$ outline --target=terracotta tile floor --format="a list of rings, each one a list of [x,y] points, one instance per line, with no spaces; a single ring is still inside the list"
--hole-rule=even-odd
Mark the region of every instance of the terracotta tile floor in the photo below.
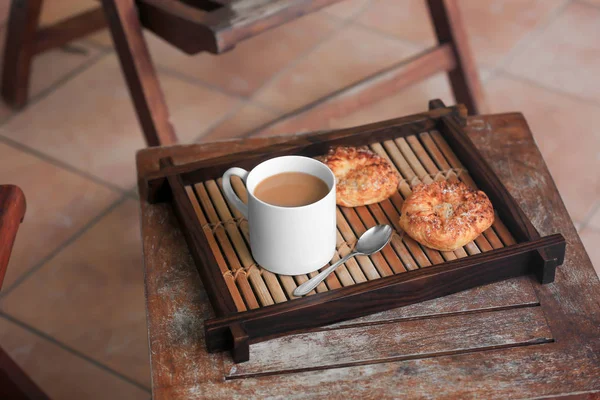
[[[0,298],[0,343],[54,399],[108,398],[148,398],[150,385],[143,294],[143,276],[135,189],[134,153],[144,144],[109,36],[105,31],[40,56],[34,64],[29,107],[16,113],[0,102],[0,182],[22,185],[28,198],[28,214],[22,226]],[[346,0],[245,43],[224,56],[185,56],[149,33],[147,37],[179,137],[185,142],[242,136],[296,107],[304,106],[328,92],[361,79],[433,43],[433,35],[422,0]],[[460,1],[493,112],[522,111],[526,116],[568,208],[595,265],[600,271],[600,108],[600,2],[593,0],[466,0]],[[345,127],[422,111],[431,97],[454,102],[447,80],[442,74],[341,118],[324,118],[317,109],[275,126],[269,133]],[[45,25],[94,6],[93,0],[47,0],[41,20]],[[0,1],[0,42],[2,47],[8,1]]]

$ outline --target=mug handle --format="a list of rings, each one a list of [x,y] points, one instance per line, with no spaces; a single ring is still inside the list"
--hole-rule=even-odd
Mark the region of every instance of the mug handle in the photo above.
[[[229,169],[224,173],[223,178],[223,185],[224,193],[226,197],[243,215],[248,220],[248,206],[238,197],[233,188],[231,184],[231,177],[236,176],[240,177],[245,184],[249,172],[241,168],[235,167]]]

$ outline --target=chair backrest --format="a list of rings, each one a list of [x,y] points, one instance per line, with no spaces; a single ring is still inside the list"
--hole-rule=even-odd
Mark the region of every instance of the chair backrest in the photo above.
[[[24,216],[26,208],[25,196],[19,187],[12,185],[0,185],[0,288],[1,288],[18,228]]]

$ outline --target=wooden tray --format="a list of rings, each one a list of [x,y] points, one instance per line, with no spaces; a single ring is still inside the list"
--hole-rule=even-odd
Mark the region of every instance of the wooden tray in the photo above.
[[[231,350],[235,362],[248,361],[250,344],[303,329],[312,328],[430,299],[516,276],[535,273],[541,283],[553,282],[556,267],[563,263],[566,243],[562,235],[556,234],[542,238],[462,130],[464,115],[459,107],[445,108],[440,101],[431,101],[429,112],[354,128],[296,137],[287,142],[252,151],[176,166],[168,159],[161,160],[161,171],[147,179],[149,202],[171,199],[215,313],[215,317],[204,322],[208,352]],[[401,205],[415,184],[443,179],[459,180],[485,191],[497,212],[495,224],[473,242],[453,252],[441,252],[423,247],[406,235],[395,234],[389,247],[370,257],[358,257],[345,263],[310,295],[297,299],[291,294],[297,286],[317,273],[294,277],[275,275],[256,265],[250,254],[247,221],[226,201],[222,191],[220,177],[231,165],[249,169],[266,159],[287,154],[321,155],[334,145],[367,145],[374,151],[389,159],[402,176],[398,191],[392,198],[377,204],[354,208],[338,207],[338,250],[333,262],[350,251],[357,237],[370,227],[379,223],[392,224],[399,233],[398,221]],[[234,188],[243,199],[247,194],[241,181],[234,181]]]

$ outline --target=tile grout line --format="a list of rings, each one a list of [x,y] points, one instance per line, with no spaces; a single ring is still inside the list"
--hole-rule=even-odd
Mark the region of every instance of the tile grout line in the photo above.
[[[376,1],[371,0],[367,0],[362,6],[348,16],[346,17],[341,17],[336,15],[326,9],[334,5],[341,3],[341,1],[339,1],[323,8],[319,11],[331,18],[339,21],[343,21],[354,20]]]
[[[595,3],[591,3],[587,1],[583,0],[574,0],[574,2],[583,5],[588,6],[593,8],[600,9],[600,4]]]
[[[508,54],[498,61],[497,66],[491,67],[478,63],[477,67],[486,69],[489,71],[486,78],[480,78],[483,84],[493,79],[497,73],[503,73],[511,77],[518,78],[527,82],[533,83],[542,88],[554,91],[559,94],[564,94],[569,95],[576,99],[581,100],[590,101],[590,99],[585,99],[569,93],[565,93],[558,90],[546,87],[538,83],[516,75],[503,69],[502,65],[507,57],[520,46],[524,45],[520,42],[528,40],[527,36],[534,35],[539,29],[543,30],[559,16],[569,3],[573,1],[577,3],[600,8],[598,5],[588,3],[584,0],[565,0],[564,4],[559,5],[556,10],[547,17],[548,21],[537,27],[523,38],[510,50]],[[353,20],[353,24],[379,36],[395,40],[407,45],[415,46],[421,49],[429,47],[422,43],[404,38],[398,36],[366,25],[359,21]],[[325,11],[331,18],[344,21],[345,19]],[[435,43],[435,36],[432,37]]]
[[[0,142],[37,158],[60,169],[76,174],[83,178],[106,188],[118,194],[126,194],[126,190],[117,185],[97,177],[87,172],[81,170],[73,166],[21,143],[7,137],[2,133],[2,129],[0,127]]]
[[[256,100],[257,95],[263,91],[272,83],[299,64],[301,61],[331,40],[346,27],[353,23],[353,20],[366,9],[370,2],[368,2],[352,15],[345,19],[332,16],[328,13],[324,12],[327,16],[336,22],[336,26],[332,28],[332,32],[326,37],[304,52],[291,61],[274,74],[269,77],[263,84],[258,87],[248,99],[253,105],[262,104],[262,103]],[[214,125],[206,130],[194,140],[197,141],[203,137],[211,134],[211,132],[218,127],[218,125]],[[283,114],[284,111],[279,109],[273,110],[270,106],[268,111],[273,111],[276,115],[273,121]],[[247,130],[242,137],[246,137]],[[253,130],[248,131],[252,132]]]
[[[596,227],[590,226],[590,224],[592,217],[597,213],[595,212],[600,212],[600,200],[597,200],[596,204],[592,207],[590,211],[586,216],[582,222],[580,226],[580,229],[577,230],[578,234],[584,230],[589,228],[591,230],[596,231],[600,231]]]
[[[2,127],[8,124],[14,118],[20,114],[20,112],[14,112],[6,118],[0,121],[0,141],[11,147],[15,148],[60,168],[79,175],[120,194],[124,194],[124,190],[120,187],[79,169],[33,148],[23,144],[8,137],[2,133]],[[106,57],[109,53],[101,51],[82,64],[44,90],[29,99],[27,107],[31,107],[43,100],[53,92],[72,79],[83,73]]]
[[[582,97],[572,93],[564,92],[559,89],[548,87],[536,81],[526,77],[501,69],[497,71],[496,76],[504,77],[508,78],[524,83],[528,84],[537,88],[542,89],[548,91],[557,95],[568,97],[574,100],[587,103],[591,105],[600,107],[600,101],[594,99]]]
[[[154,66],[157,72],[157,73],[161,73],[167,76],[175,78],[183,82],[208,89],[230,97],[233,97],[240,100],[249,100],[249,97],[240,94],[220,87],[214,84],[202,80],[192,76],[175,70],[169,67],[163,66],[154,62]]]
[[[26,145],[16,141],[6,136],[2,131],[2,127],[8,124],[14,118],[20,114],[20,112],[14,112],[6,118],[0,121],[0,142],[24,152],[50,164],[67,171],[71,172],[120,194],[124,194],[124,190],[118,186],[79,169],[73,166]],[[44,90],[29,99],[27,107],[31,107],[45,99],[49,95],[66,83],[86,71],[107,56],[107,53],[100,52],[63,77]]]
[[[351,24],[364,30],[368,32],[376,35],[381,37],[397,41],[403,44],[417,47],[421,50],[429,48],[426,44],[416,41],[401,37],[391,33],[381,30],[374,28],[354,19],[367,10],[360,10],[357,14],[352,17]],[[349,20],[325,12],[333,19],[340,21],[345,21]],[[438,46],[437,39],[435,36],[435,32],[432,31],[433,35],[432,38],[434,43],[432,47]],[[428,12],[428,21],[431,25],[431,18]]]
[[[129,196],[131,199],[137,201],[138,203],[141,199],[139,196],[139,191],[138,184],[136,184],[133,186],[126,190],[126,194],[129,194]]]
[[[44,265],[58,255],[63,250],[81,237],[106,216],[127,200],[132,198],[130,195],[124,194],[109,205],[81,227],[78,231],[75,232],[61,243],[51,252],[26,271],[21,274],[9,287],[4,289],[0,294],[0,302],[18,287],[36,272],[41,269]]]
[[[80,351],[73,348],[42,331],[0,310],[0,317],[45,340],[55,345],[61,349],[71,354],[120,379],[125,382],[130,384],[146,392],[151,392],[151,388],[121,373]]]
[[[370,3],[370,2],[363,6],[352,16],[346,19],[334,19],[337,25],[333,27],[331,33],[313,46],[305,51],[274,74],[270,76],[268,80],[266,81],[256,89],[250,98],[254,101],[256,97],[274,82],[286,73],[296,67],[300,62],[332,40],[345,28],[350,25],[357,16],[365,10]],[[277,110],[279,114],[285,110]]]
[[[156,72],[170,77],[195,86],[201,87],[244,102],[247,104],[251,103],[267,111],[278,113],[279,111],[274,109],[266,104],[251,100],[251,96],[246,96],[223,88],[192,76],[161,65],[153,61]],[[107,54],[116,54],[113,47],[107,47],[88,40],[83,40],[83,42],[94,48]]]
[[[106,56],[106,53],[99,52],[99,53],[89,59],[82,64],[71,71],[63,77],[55,82],[47,88],[43,90],[39,93],[29,98],[26,107],[30,107],[40,102],[61,86],[86,71]],[[13,113],[0,121],[0,127],[5,125],[18,115],[20,114],[20,111]]]
[[[398,61],[386,67],[334,91],[330,92],[299,107],[282,114],[277,117],[249,130],[243,132],[238,138],[249,138],[261,133],[263,131],[279,124],[293,119],[318,108],[322,105],[347,93],[351,93],[358,87],[370,84],[375,79],[397,69],[399,65],[403,65],[412,59],[419,56],[418,53],[406,58]],[[306,133],[303,130],[296,133]],[[371,104],[378,104],[376,101]],[[386,100],[384,98],[377,101]],[[430,77],[437,75],[436,73]],[[326,130],[332,130],[329,128]]]
[[[174,70],[173,69],[155,64],[156,71],[167,76],[178,79],[183,82],[214,91],[223,95],[248,103],[252,102],[251,96],[247,96],[227,90],[213,84],[205,82],[205,81]],[[254,101],[253,103],[268,111],[277,112],[279,111],[272,108],[268,105]]]
[[[414,47],[420,51],[424,51],[428,49],[432,49],[439,46],[433,27],[432,28],[432,39],[434,43],[432,47],[417,41],[407,39],[369,26],[359,21],[353,20],[352,24],[378,36],[392,40],[394,40],[405,45]],[[495,67],[488,67],[487,65],[476,62],[477,72],[483,85],[488,81],[493,78]],[[485,78],[482,77],[481,69],[485,69],[489,72]],[[325,12],[334,19],[345,20],[342,18]],[[432,24],[431,17],[428,10],[427,17],[429,24]],[[358,14],[359,14],[366,10],[361,10]],[[442,73],[447,75],[447,71]],[[356,14],[355,18],[359,16]]]
[[[220,118],[212,123],[203,130],[200,134],[196,136],[192,139],[192,143],[198,143],[203,137],[216,129],[228,120],[234,117],[236,113],[242,109],[246,105],[251,102],[239,101],[229,110]],[[277,112],[276,115],[280,115]]]
[[[237,98],[247,103],[244,104],[252,104],[266,111],[272,112],[276,114],[281,114],[283,110],[274,108],[257,100],[256,95],[267,86],[296,65],[300,60],[305,58],[331,39],[340,31],[347,26],[353,23],[354,19],[365,10],[372,2],[368,2],[348,18],[341,18],[324,11],[323,14],[328,18],[334,21],[336,25],[328,36],[301,54],[278,71],[272,75],[261,85],[249,95],[242,95],[217,86],[205,81],[154,63],[156,70],[188,83],[195,84],[220,93]],[[372,30],[360,24],[355,24],[367,30],[381,34],[380,32]],[[206,130],[201,136],[210,132],[210,130]],[[399,38],[392,38],[401,42]]]
[[[600,229],[597,228],[593,226],[586,226],[585,228],[585,232],[591,231],[592,232],[600,234]],[[583,233],[584,233],[584,229],[583,226],[577,233],[580,237],[582,232]]]
[[[114,44],[107,46],[104,45],[95,41],[94,41],[91,37],[87,36],[78,40],[100,51],[107,52],[113,52],[114,50]],[[111,43],[113,43],[112,35],[110,32],[109,26],[102,29],[104,30],[105,28],[109,32],[109,36],[111,40]],[[95,31],[97,32],[90,34],[93,35],[100,33],[100,31]]]
[[[281,111],[259,101],[252,99],[252,95],[246,96],[226,90],[215,85],[209,84],[204,81],[170,69],[156,65],[156,70],[162,74],[189,84],[210,90],[229,97],[233,98],[241,103],[245,105],[253,105],[265,111],[277,114],[281,113]]]
[[[354,21],[353,24],[371,33],[379,36],[385,38],[397,41],[405,45],[409,45],[417,48],[421,50],[428,48],[433,48],[439,46],[438,39],[434,36],[432,37],[434,44],[430,47],[426,44],[400,37],[393,34],[376,29],[362,23]],[[430,19],[429,15],[428,17],[429,21]]]
[[[564,0],[563,3],[556,7],[556,9],[546,16],[545,20],[541,21],[533,30],[523,36],[509,51],[506,55],[499,60],[495,67],[492,68],[487,79],[490,80],[500,71],[504,71],[507,65],[519,55],[532,43],[543,34],[543,33],[556,19],[562,15],[564,11],[571,2],[571,0]]]
[[[298,57],[269,78],[266,82],[249,95],[244,95],[225,89],[206,81],[155,63],[154,64],[156,71],[190,84],[196,85],[237,99],[241,101],[243,105],[251,104],[266,111],[272,112],[276,114],[281,114],[282,110],[274,108],[255,99],[257,93],[276,78],[281,72],[285,72],[291,64],[300,59],[304,58],[318,48],[323,43],[327,41],[339,31],[348,25],[353,25],[368,32],[384,38],[396,41],[405,45],[416,47],[416,50],[421,50],[427,47],[420,43],[402,38],[373,28],[355,21],[358,16],[364,12],[371,3],[370,1],[347,18],[340,17],[323,10],[323,14],[337,23],[332,34]],[[114,52],[114,48],[105,46],[88,39],[83,42],[99,50],[103,50],[109,52]],[[206,129],[196,140],[208,133],[217,126]]]
[[[579,0],[566,0],[552,13],[547,18],[547,20],[519,41],[507,55],[502,59],[498,63],[490,72],[484,83],[491,81],[499,76],[515,80],[558,95],[567,97],[573,100],[583,102],[600,107],[600,102],[594,99],[586,98],[568,92],[564,92],[559,89],[548,87],[541,83],[531,79],[506,70],[508,64],[527,48],[530,44],[543,34],[546,29],[563,14],[565,10],[569,5],[575,3],[600,8],[598,6]],[[595,230],[594,227],[589,226],[591,219],[600,208],[600,200],[591,208],[577,230],[578,235],[586,229]]]

